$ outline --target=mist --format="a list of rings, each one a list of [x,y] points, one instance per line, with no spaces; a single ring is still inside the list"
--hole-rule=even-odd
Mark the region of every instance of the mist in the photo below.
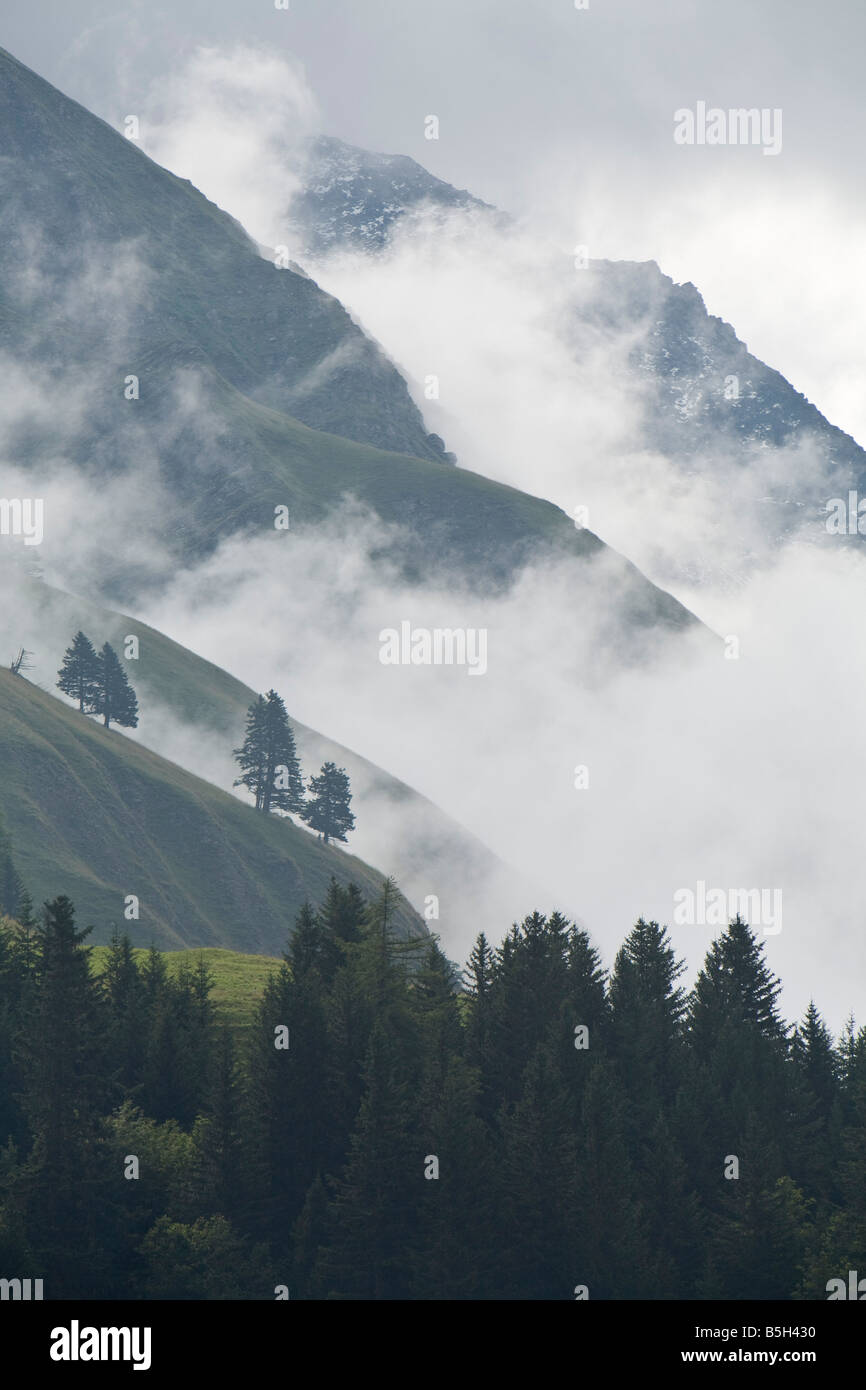
[[[429,893],[440,897],[442,945],[453,958],[465,958],[479,929],[498,941],[524,911],[558,908],[588,927],[608,963],[638,915],[666,922],[692,977],[718,927],[673,924],[675,895],[696,885],[782,893],[783,928],[766,936],[768,960],[785,981],[784,1011],[797,1018],[812,996],[837,1029],[850,1009],[862,1016],[863,938],[850,885],[864,816],[866,747],[859,711],[866,643],[853,621],[866,587],[864,561],[847,547],[769,540],[760,505],[768,484],[784,477],[794,493],[825,467],[808,439],[795,450],[764,450],[749,470],[719,450],[685,473],[680,463],[645,447],[646,399],[627,357],[637,334],[601,332],[589,291],[561,245],[528,218],[504,233],[482,221],[426,222],[423,215],[408,221],[383,259],[339,256],[306,269],[338,297],[405,371],[429,427],[442,435],[463,466],[550,500],[584,523],[684,601],[716,634],[656,636],[649,656],[628,649],[638,639],[613,623],[619,581],[604,556],[582,565],[540,557],[500,596],[480,595],[461,582],[411,585],[382,561],[383,524],[347,499],[324,526],[282,538],[236,537],[142,604],[138,615],[258,690],[276,686],[294,716],[411,785],[481,840],[526,884],[508,904],[450,879],[446,855],[425,866],[416,854],[406,885],[417,906]],[[240,56],[254,76],[239,83],[225,54],[194,59],[178,98],[167,87],[144,144],[240,219],[256,239],[276,246],[287,224],[302,138],[315,124],[315,106],[300,77],[289,91],[290,137],[255,112],[274,97],[277,70]],[[61,455],[45,475],[48,578],[80,589],[92,556],[94,512],[85,517],[87,480],[67,475]],[[379,634],[406,621],[424,628],[484,629],[489,669],[477,680],[459,667],[382,665]],[[228,788],[232,767],[226,748],[186,727],[156,701],[137,734],[144,742]],[[372,800],[350,848],[388,870],[399,814]],[[229,160],[215,168],[213,109],[226,85],[239,85]],[[135,527],[146,488],[135,475],[117,477],[100,504]],[[51,540],[51,516],[66,518]],[[14,397],[3,408],[18,419]]]

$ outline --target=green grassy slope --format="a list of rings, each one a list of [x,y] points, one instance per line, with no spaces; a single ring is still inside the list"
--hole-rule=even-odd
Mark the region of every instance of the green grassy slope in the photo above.
[[[247,954],[220,948],[203,948],[198,950],[183,950],[166,952],[166,957],[169,973],[173,974],[185,964],[194,970],[201,959],[213,977],[213,987],[210,997],[215,1006],[218,1021],[227,1023],[233,1031],[240,1032],[251,1024],[255,1008],[263,992],[268,976],[281,967],[281,958]],[[107,946],[95,946],[91,958],[94,973],[101,974],[105,969],[108,951]],[[135,953],[140,964],[147,953],[145,948],[138,948]]]
[[[159,717],[150,722],[147,714],[158,706],[205,735],[214,734],[230,751],[241,739],[247,707],[259,692],[147,624],[34,580],[23,580],[17,592],[19,612],[29,615],[19,629],[0,619],[0,635],[9,627],[8,647],[11,653],[19,643],[42,653],[53,648],[54,658],[48,665],[51,676],[74,632],[81,628],[98,643],[108,639],[120,652],[125,637],[131,633],[139,638],[141,660],[130,674],[141,701],[143,742],[158,749]],[[416,819],[425,849],[447,859],[455,872],[471,872],[480,880],[503,867],[483,843],[414,789],[350,749],[297,720],[289,710],[297,741],[311,768],[329,760],[349,770],[357,812],[364,817],[367,795],[400,806],[404,833]],[[423,849],[411,843],[413,859]],[[153,729],[157,742],[149,744],[149,730]]]
[[[158,540],[172,544],[181,563],[188,563],[239,531],[258,537],[274,535],[274,508],[281,503],[290,508],[292,534],[320,525],[348,498],[355,499],[391,529],[382,531],[380,554],[395,563],[406,578],[437,583],[468,581],[476,591],[502,589],[529,563],[542,564],[549,558],[579,562],[575,579],[593,582],[588,562],[599,561],[620,592],[621,613],[611,598],[611,621],[637,628],[686,629],[698,622],[691,613],[588,529],[577,529],[570,517],[552,503],[470,471],[364,445],[317,430],[245,396],[208,366],[199,364],[194,374],[197,409],[179,435],[174,428],[176,405],[171,381],[189,363],[154,362],[136,410],[136,431],[144,426],[150,439],[162,440],[162,480],[172,499],[171,511],[159,527]],[[135,456],[137,432],[130,433],[128,403],[116,401],[102,413],[100,439],[87,442],[88,457],[97,459],[107,440],[128,459]],[[105,549],[118,557],[109,572],[111,592],[134,607],[137,581],[123,583],[129,567],[125,554],[129,522],[122,514],[117,517],[117,540]]]
[[[94,940],[107,940],[113,923],[124,926],[124,898],[132,893],[140,898],[140,919],[127,924],[134,943],[167,947],[221,946],[268,954],[281,950],[302,901],[320,902],[332,875],[341,883],[356,882],[367,897],[377,894],[382,877],[360,860],[320,841],[282,818],[259,816],[253,809],[116,732],[108,730],[8,671],[0,671],[0,802],[12,836],[17,865],[32,895],[39,901],[62,892],[74,899],[81,923],[95,925]],[[414,935],[424,926],[404,901],[400,909],[400,928]]]
[[[108,639],[120,653],[127,634],[139,637],[141,659],[127,668],[141,702],[141,725],[136,737],[143,744],[229,791],[237,771],[231,754],[242,738],[247,707],[258,692],[147,624],[35,580],[19,577],[5,591],[5,604],[0,606],[0,663],[8,662],[22,644],[35,655],[31,678],[53,695],[62,653],[80,627],[98,644]],[[423,795],[357,753],[297,720],[290,708],[289,712],[305,774],[332,760],[349,773],[358,828],[350,836],[349,849],[392,875],[419,909],[432,878],[446,878],[455,891],[448,911],[472,919],[477,904],[494,901],[509,907],[523,899],[525,886],[519,872],[506,866],[483,842]]]

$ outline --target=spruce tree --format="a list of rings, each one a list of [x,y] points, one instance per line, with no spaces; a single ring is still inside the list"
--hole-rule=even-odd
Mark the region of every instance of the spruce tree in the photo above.
[[[12,851],[11,839],[6,828],[2,813],[0,813],[0,915],[17,918],[21,910],[24,891],[22,883],[15,866]]]
[[[340,966],[346,960],[346,947],[362,939],[366,917],[366,910],[363,896],[355,883],[342,887],[333,876],[330,881],[325,900],[315,917],[321,933],[320,954],[318,968],[326,984],[330,984]]]
[[[256,811],[262,809],[267,763],[266,706],[265,698],[260,695],[248,707],[246,718],[246,731],[242,747],[234,750],[234,756],[242,771],[240,776],[234,782],[235,786],[244,786],[254,795]]]
[[[355,818],[350,809],[351,796],[348,777],[344,769],[338,769],[333,762],[325,762],[318,777],[311,777],[309,785],[310,797],[303,810],[302,817],[309,826],[321,834],[326,844],[332,839],[345,842],[348,834],[355,827]]]
[[[102,980],[108,1006],[109,1022],[110,1050],[114,1065],[115,1081],[125,1097],[136,1096],[143,1082],[146,1039],[145,989],[128,934],[121,936],[114,928]]]
[[[242,1149],[240,1129],[240,1096],[239,1077],[233,1039],[229,1030],[224,1024],[220,1030],[216,1045],[216,1059],[210,1091],[206,1097],[203,1113],[198,1116],[193,1131],[196,1176],[209,1214],[218,1213],[233,1221],[241,1206],[242,1198],[240,1176],[242,1161]]]
[[[330,1213],[332,1231],[327,1269],[329,1292],[339,1296],[380,1301],[407,1297],[416,1268],[425,1161],[416,1137],[416,1077],[408,1062],[406,1046],[384,1020],[377,1020],[371,1034],[363,1071],[364,1091],[343,1175],[338,1179]]]
[[[260,696],[250,706],[247,713],[245,740],[242,747],[235,750],[234,756],[243,772],[234,785],[245,785],[255,795],[256,809],[268,814],[274,808],[290,813],[301,813],[304,805],[303,784],[293,731],[282,699],[273,688],[266,697]]]
[[[449,1300],[492,1297],[501,1271],[497,1256],[502,1214],[498,1201],[489,1130],[478,1116],[477,1073],[458,1055],[450,1055],[436,1095],[423,1089],[419,1155],[438,1158],[438,1178],[424,1179],[421,1188],[418,1245],[411,1286],[412,1298]]]
[[[687,967],[676,959],[665,928],[640,918],[616,957],[609,990],[611,1009],[610,1042],[631,1103],[632,1125],[636,1135],[649,1136],[659,1111],[671,1101],[683,1075],[685,993],[676,983]]]
[[[690,1040],[700,1056],[705,1057],[715,1049],[720,1031],[728,1024],[749,1023],[765,1038],[785,1048],[788,1030],[779,1014],[777,1002],[782,986],[766,965],[763,947],[745,922],[738,915],[730,923],[725,933],[712,944],[696,981],[690,1003],[689,1018]]]
[[[723,1177],[728,1156],[736,1156],[742,1170],[760,1168],[760,1196],[755,1187],[749,1189],[756,1201],[770,1203],[774,1182],[789,1173],[800,1127],[796,1072],[791,1063],[787,1027],[779,1015],[777,1000],[781,986],[763,959],[763,947],[738,916],[711,946],[690,998],[687,1026],[688,1054],[679,1125],[681,1147],[700,1196],[729,1231],[732,1221],[744,1220],[745,1183]],[[731,1252],[713,1261],[719,1279],[731,1277]]]
[[[73,904],[63,895],[46,905],[44,923],[40,928],[35,997],[24,1021],[20,1045],[24,1108],[35,1140],[21,1178],[32,1247],[57,1297],[96,1297],[110,1258],[104,1228],[112,1206],[102,1182],[107,1178],[100,1117],[106,1105],[106,1019],[101,989],[90,970],[89,951],[83,944],[91,929],[76,929]]]
[[[792,1049],[797,1085],[795,1093],[798,1128],[792,1174],[806,1196],[816,1198],[823,1207],[838,1195],[836,1176],[838,1169],[838,1154],[841,1146],[842,1108],[838,1061],[833,1038],[814,1002],[810,1001],[804,1019],[795,1032]]]
[[[481,1115],[490,1116],[495,1109],[492,1081],[493,1073],[491,1054],[492,1006],[491,1001],[496,959],[484,933],[479,933],[463,975],[466,997],[465,1019],[467,1059],[477,1069],[480,1079],[479,1107]]]
[[[308,1190],[317,1173],[323,1169],[330,1122],[326,1107],[326,1075],[329,1051],[320,981],[314,963],[296,980],[286,958],[278,971],[269,977],[249,1035],[247,1062],[248,1085],[245,1099],[244,1138],[248,1187],[247,1219],[252,1232],[270,1239],[273,1252],[282,1262],[288,1260],[291,1229],[300,1213]],[[296,930],[304,944],[312,924],[310,910],[302,911]]]
[[[642,1185],[634,1169],[627,1140],[626,1103],[617,1071],[608,1059],[595,1059],[584,1093],[578,1161],[579,1182],[576,1201],[579,1265],[575,1281],[588,1286],[590,1298],[624,1299],[653,1297],[652,1269],[646,1216],[642,1206]]]
[[[292,813],[301,813],[304,806],[304,791],[293,731],[289,722],[284,701],[272,688],[266,696],[266,710],[267,760],[262,809],[267,813],[273,808]]]
[[[98,657],[98,668],[95,680],[95,691],[91,711],[102,716],[104,725],[107,729],[112,721],[124,727],[138,727],[138,706],[137,699],[119,659],[113,648],[106,641]]]
[[[320,1276],[323,1255],[327,1242],[329,1217],[327,1192],[321,1174],[317,1175],[306,1196],[303,1208],[293,1230],[292,1239],[292,1283],[290,1292],[292,1299],[313,1300],[321,1298],[324,1291]]]
[[[518,1080],[520,1094],[516,1104],[504,1107],[497,1123],[502,1136],[502,1159],[495,1165],[499,1173],[502,1230],[508,1232],[498,1252],[503,1286],[496,1292],[501,1296],[525,1299],[568,1299],[584,1271],[579,1246],[577,1217],[579,1184],[584,1180],[585,1165],[579,1165],[573,1102],[555,1050],[545,1042],[537,1046]]]
[[[90,641],[80,629],[76,634],[70,647],[66,650],[58,676],[57,686],[61,691],[77,701],[82,713],[95,713],[100,681],[100,659]]]

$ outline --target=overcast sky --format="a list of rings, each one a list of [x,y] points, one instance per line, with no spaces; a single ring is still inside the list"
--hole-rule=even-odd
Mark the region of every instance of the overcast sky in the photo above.
[[[109,119],[145,109],[154,84],[182,71],[196,47],[244,43],[295,57],[317,99],[321,129],[369,148],[411,154],[440,176],[516,213],[533,216],[549,238],[589,245],[591,255],[654,259],[677,280],[696,282],[712,311],[728,319],[753,351],[783,372],[835,422],[866,442],[865,347],[860,329],[866,309],[862,249],[866,241],[866,202],[861,175],[864,141],[862,77],[866,8],[860,0],[730,0],[723,6],[711,0],[591,0],[584,11],[569,0],[294,0],[286,12],[270,0],[174,0],[170,6],[112,0],[36,0],[4,16],[3,45],[55,84]],[[782,153],[766,157],[760,147],[683,146],[673,142],[674,111],[700,101],[723,108],[750,106],[782,110]],[[439,116],[439,140],[424,139],[424,117]]]

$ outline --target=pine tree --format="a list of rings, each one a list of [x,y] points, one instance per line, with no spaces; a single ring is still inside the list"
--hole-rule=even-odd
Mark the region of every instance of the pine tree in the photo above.
[[[20,1098],[19,1071],[15,1054],[17,1039],[29,992],[28,968],[20,950],[20,935],[13,925],[0,920],[0,1149],[11,1139],[20,1142],[25,1140],[27,1132],[19,1102]]]
[[[296,918],[294,929],[286,956],[290,964],[293,980],[299,981],[312,971],[320,972],[325,956],[326,938],[321,925],[309,902],[304,902]]]
[[[796,1153],[800,1121],[796,1068],[791,1065],[787,1026],[779,1016],[777,1001],[781,986],[763,959],[763,947],[739,916],[711,946],[690,998],[687,1025],[687,1061],[678,1122],[679,1142],[697,1190],[718,1226],[721,1243],[737,1221],[746,1220],[745,1195],[748,1187],[743,1181],[723,1177],[729,1155],[738,1158],[742,1175],[748,1168],[756,1183],[748,1186],[755,1213],[767,1202],[772,1207],[774,1184],[789,1172]],[[718,1248],[710,1251],[715,1276],[730,1288],[733,1255]]]
[[[307,1194],[303,1208],[292,1233],[292,1282],[290,1293],[291,1299],[314,1300],[322,1297],[323,1291],[320,1276],[323,1254],[327,1243],[329,1214],[328,1209],[328,1194],[321,1176],[318,1173]]]
[[[809,1004],[802,1023],[796,1030],[793,1046],[793,1054],[809,1090],[810,1096],[819,1115],[825,1122],[829,1120],[838,1092],[838,1068],[833,1038],[813,1000]]]
[[[520,1098],[524,1069],[540,1044],[549,1043],[554,1050],[577,1106],[587,1068],[576,1063],[580,1055],[575,1048],[575,1028],[587,1027],[593,1050],[597,1047],[605,1023],[606,1007],[603,973],[598,955],[585,933],[575,928],[558,911],[547,916],[536,911],[514,926],[497,954],[489,991],[489,1022],[485,1055],[471,1054],[472,1061],[482,1067],[482,1089],[489,1120],[503,1103],[514,1103]]]
[[[183,964],[169,978],[165,960],[153,946],[140,969],[144,990],[147,1041],[143,1069],[144,1081],[141,1104],[148,1114],[160,1121],[174,1119],[187,1126],[193,1123],[208,1092],[214,1039],[214,1008],[209,996],[212,983],[209,972],[202,961],[195,971]]]
[[[480,1078],[479,1106],[482,1115],[491,1116],[496,1105],[492,1084],[493,1069],[491,1055],[492,1007],[491,999],[496,965],[495,955],[484,933],[480,933],[472,950],[464,976],[466,995],[466,1051],[469,1062],[476,1068]]]
[[[244,786],[254,795],[256,811],[262,809],[267,764],[266,735],[266,702],[264,697],[260,695],[248,708],[246,718],[246,732],[242,747],[234,750],[234,756],[242,770],[241,776],[234,780],[234,786]]]
[[[138,705],[136,697],[118,657],[113,648],[106,641],[98,657],[98,666],[95,682],[92,712],[102,716],[104,725],[107,729],[112,721],[124,727],[138,727]]]
[[[802,1023],[798,1027],[793,1038],[792,1053],[798,1086],[795,1092],[798,1127],[792,1175],[806,1196],[816,1198],[822,1208],[839,1195],[836,1177],[838,1167],[837,1158],[841,1146],[842,1104],[838,1061],[833,1038],[814,1002],[810,1001]]]
[[[239,1181],[242,1159],[239,1108],[240,1104],[238,1072],[232,1035],[224,1025],[220,1030],[216,1047],[216,1061],[210,1093],[206,1098],[204,1112],[197,1118],[193,1132],[196,1174],[209,1214],[219,1213],[233,1221],[241,1206],[241,1185]]]
[[[248,1040],[247,1073],[249,1079],[245,1101],[244,1136],[249,1193],[247,1212],[251,1230],[270,1240],[273,1252],[282,1262],[288,1260],[291,1229],[301,1211],[308,1189],[317,1172],[323,1170],[329,1131],[325,1086],[329,1052],[324,1013],[324,997],[314,964],[296,981],[286,958],[278,971],[269,977]],[[310,917],[302,910],[302,939]]]
[[[128,934],[121,937],[116,928],[112,936],[102,980],[108,1006],[110,1049],[114,1063],[116,1082],[125,1097],[136,1096],[143,1082],[146,1039],[145,989]]]
[[[664,927],[639,919],[616,957],[609,990],[611,1008],[610,1045],[631,1102],[632,1126],[637,1135],[649,1136],[659,1111],[670,1102],[682,1079],[683,1063],[685,996],[677,981],[687,967],[676,959]]]
[[[267,813],[273,808],[292,813],[300,813],[304,805],[303,781],[297,756],[293,731],[289,722],[284,701],[272,688],[267,695],[266,708],[267,758],[266,775],[262,809]]]
[[[347,1139],[357,1116],[363,1090],[362,1069],[376,1020],[401,1043],[401,1059],[417,1054],[417,1022],[409,1006],[407,983],[415,956],[429,945],[429,938],[399,941],[393,931],[393,920],[398,891],[392,879],[386,879],[378,898],[365,912],[359,941],[342,940],[343,963],[334,976],[327,1000],[327,1020],[329,1043],[326,1107],[329,1131],[330,1165],[327,1171],[334,1172],[345,1157]]]
[[[367,916],[363,896],[355,883],[342,887],[333,876],[330,881],[325,900],[316,916],[321,938],[319,959],[317,967],[325,983],[330,984],[339,968],[346,958],[346,947],[362,939]]]
[[[78,702],[80,711],[84,713],[96,713],[96,703],[98,698],[100,678],[100,659],[90,641],[80,629],[65,653],[62,666],[59,671],[57,685],[60,690]]]
[[[500,1295],[525,1299],[568,1299],[583,1269],[578,1251],[577,1192],[584,1170],[579,1164],[573,1101],[554,1049],[544,1042],[536,1048],[518,1082],[520,1094],[516,1104],[504,1107],[498,1122],[502,1135],[502,1157],[495,1167],[500,1171],[502,1223],[502,1241],[498,1252],[503,1281]]]
[[[257,808],[266,814],[275,808],[290,813],[302,813],[304,802],[303,782],[293,733],[282,698],[272,688],[265,697],[260,696],[248,709],[246,735],[242,748],[235,751],[235,757],[243,770],[235,785],[244,785],[255,795]]]
[[[77,931],[72,902],[63,895],[46,905],[44,923],[40,928],[35,998],[24,1022],[20,1048],[24,1108],[35,1140],[21,1179],[33,1247],[58,1297],[95,1296],[110,1256],[104,1228],[110,1219],[111,1199],[106,1199],[104,1150],[100,1137],[100,1117],[106,1102],[106,1041],[104,1004],[100,986],[91,974],[88,948],[83,944],[90,930]]]
[[[690,1004],[689,1019],[690,1040],[700,1056],[705,1057],[717,1046],[719,1030],[732,1023],[751,1023],[763,1037],[785,1047],[788,1031],[779,1014],[777,1002],[782,985],[765,964],[763,947],[745,922],[738,915],[730,923],[725,933],[712,944],[696,981]]]
[[[0,915],[17,918],[21,909],[24,891],[22,882],[14,864],[11,839],[8,833],[2,813],[0,811]]]
[[[578,1160],[579,1181],[576,1202],[576,1218],[579,1234],[577,1249],[580,1259],[574,1282],[588,1285],[590,1298],[642,1298],[653,1297],[651,1260],[646,1217],[641,1204],[642,1188],[634,1169],[627,1142],[625,1099],[616,1069],[608,1059],[595,1060],[585,1089]]]
[[[307,824],[322,835],[326,845],[332,839],[345,842],[348,834],[355,827],[355,818],[350,809],[351,796],[348,777],[344,769],[338,769],[333,762],[325,762],[318,777],[311,777],[309,785],[310,796],[301,815]]]
[[[329,1291],[350,1298],[381,1300],[407,1297],[417,1265],[418,1221],[422,1198],[424,1157],[415,1138],[415,1079],[400,1038],[383,1021],[377,1020],[373,1027],[364,1067],[364,1091],[343,1176],[338,1180],[331,1210],[332,1235],[327,1268]]]
[[[412,1298],[449,1300],[492,1297],[501,1272],[496,1258],[502,1213],[498,1205],[489,1131],[477,1114],[477,1074],[460,1056],[451,1055],[435,1095],[425,1088],[422,1097],[419,1155],[438,1159],[438,1177],[424,1180],[421,1188],[418,1251],[412,1278]]]

